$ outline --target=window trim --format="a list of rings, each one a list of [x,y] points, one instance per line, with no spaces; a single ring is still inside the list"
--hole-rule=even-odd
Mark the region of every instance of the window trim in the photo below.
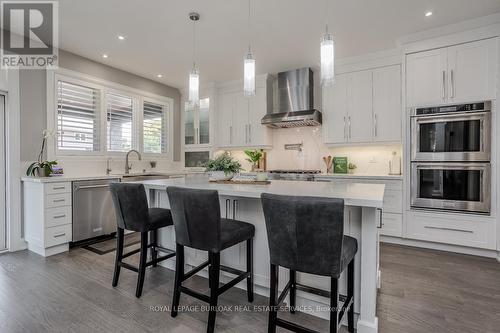
[[[57,141],[55,137],[49,138],[47,144],[47,156],[48,160],[71,157],[77,159],[87,159],[89,158],[101,160],[111,157],[124,157],[126,152],[115,152],[107,151],[107,139],[106,135],[107,127],[106,92],[129,96],[133,98],[134,102],[133,111],[133,127],[132,149],[137,149],[145,156],[150,156],[159,159],[173,160],[173,150],[171,145],[173,138],[173,130],[174,102],[173,98],[162,96],[109,81],[67,69],[58,69],[56,70],[47,70],[47,129],[57,129],[57,82],[60,80],[89,87],[98,90],[99,100],[98,110],[99,124],[98,129],[99,147],[99,151],[83,151],[61,150],[57,149]],[[155,154],[143,152],[142,122],[143,114],[143,102],[144,100],[159,104],[164,105],[166,112],[165,138],[167,142],[165,149],[165,153]]]

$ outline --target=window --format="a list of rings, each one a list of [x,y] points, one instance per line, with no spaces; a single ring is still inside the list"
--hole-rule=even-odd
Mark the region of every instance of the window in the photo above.
[[[92,88],[63,81],[57,81],[57,149],[62,150],[85,151],[99,151],[98,119],[99,91]]]
[[[153,153],[157,154],[166,152],[165,132],[166,128],[165,123],[165,114],[163,105],[145,101],[143,104],[143,153]]]
[[[106,93],[107,131],[107,150],[113,152],[125,152],[132,149],[132,134],[133,112],[133,98],[112,93]]]

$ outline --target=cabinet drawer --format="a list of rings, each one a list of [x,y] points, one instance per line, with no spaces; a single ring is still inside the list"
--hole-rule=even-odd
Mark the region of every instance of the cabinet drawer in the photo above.
[[[382,217],[383,221],[383,224],[381,229],[380,230],[380,234],[383,235],[389,236],[400,237],[402,236],[402,214],[383,213]]]
[[[71,182],[58,182],[54,183],[48,183],[44,185],[46,195],[64,193],[70,193],[71,191]]]
[[[437,214],[414,213],[409,215],[407,223],[407,237],[410,238],[428,241],[488,249],[495,249],[496,244],[495,231],[495,221],[479,221],[476,219],[472,219],[465,217],[451,215]]]
[[[67,224],[71,224],[72,218],[72,211],[71,206],[65,206],[61,207],[49,208],[45,210],[45,227],[53,227]]]
[[[58,226],[47,228],[45,230],[45,238],[44,242],[46,248],[66,243],[70,242],[72,239],[72,228],[70,223],[65,225]]]
[[[401,214],[402,212],[402,191],[388,190],[386,189],[384,196],[383,211],[389,213],[396,213]]]
[[[59,207],[71,205],[71,193],[63,193],[59,194],[54,194],[46,195],[45,198],[45,208]]]

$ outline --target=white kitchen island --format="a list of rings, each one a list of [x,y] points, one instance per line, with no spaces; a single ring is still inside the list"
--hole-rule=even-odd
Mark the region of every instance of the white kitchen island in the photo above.
[[[383,204],[384,185],[378,184],[323,182],[288,181],[275,180],[268,185],[238,184],[221,184],[208,182],[207,178],[181,178],[159,180],[141,181],[145,186],[152,206],[169,208],[169,204],[166,189],[169,185],[189,188],[219,190],[221,215],[255,224],[256,230],[254,244],[254,270],[255,292],[265,296],[269,295],[269,253],[265,223],[260,198],[261,193],[341,198],[345,200],[344,233],[358,239],[358,252],[356,256],[355,279],[355,308],[357,328],[357,333],[378,332],[378,320],[376,316],[376,303],[378,279],[378,233],[380,210]],[[320,296],[297,291],[297,304],[304,311],[328,319],[329,315],[329,300]],[[241,269],[245,269],[245,244],[243,243],[221,252],[221,264]],[[329,291],[329,279],[306,274],[298,274],[297,279],[299,283]],[[175,236],[172,227],[160,229],[158,238],[161,245],[175,250]],[[194,267],[207,259],[206,252],[186,248],[186,264]],[[287,270],[280,269],[280,289],[284,288],[288,275]],[[339,286],[341,294],[345,294],[345,277],[342,277]],[[221,271],[221,281],[226,282],[230,277]],[[174,265],[170,260],[164,265],[173,269]],[[245,284],[241,282],[240,287],[245,288]],[[208,276],[202,270],[201,275]]]

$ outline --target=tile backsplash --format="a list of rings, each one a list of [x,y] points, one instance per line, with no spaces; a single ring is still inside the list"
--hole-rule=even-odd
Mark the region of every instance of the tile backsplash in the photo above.
[[[385,145],[347,146],[330,148],[323,144],[321,127],[303,127],[301,128],[279,129],[273,129],[273,148],[267,151],[267,169],[316,169],[326,173],[326,167],[322,158],[324,156],[343,156],[347,157],[349,162],[356,164],[357,168],[354,173],[381,175],[389,174],[389,162],[393,156],[393,152],[396,152],[397,156],[401,157],[402,153],[402,145]],[[246,170],[250,170],[250,163],[245,161],[246,155],[241,151],[233,151],[230,153],[242,163],[242,167]],[[292,150],[285,150],[285,144],[302,144],[302,151]]]

